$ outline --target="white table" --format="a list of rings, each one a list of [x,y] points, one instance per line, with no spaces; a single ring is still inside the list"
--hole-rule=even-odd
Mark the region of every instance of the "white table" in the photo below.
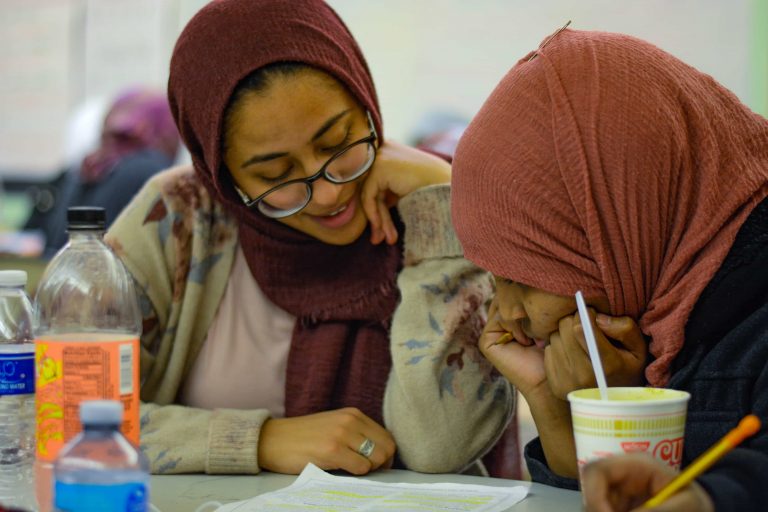
[[[247,499],[260,494],[286,487],[294,481],[295,476],[264,472],[254,476],[182,475],[153,475],[151,481],[151,502],[162,512],[194,512],[196,508],[208,501],[216,501],[224,503]],[[522,485],[529,488],[529,494],[524,500],[509,510],[517,512],[581,512],[581,496],[579,492],[565,490],[529,482],[451,474],[424,474],[403,470],[388,470],[377,472],[362,478],[383,482],[435,483],[442,482],[502,486]]]

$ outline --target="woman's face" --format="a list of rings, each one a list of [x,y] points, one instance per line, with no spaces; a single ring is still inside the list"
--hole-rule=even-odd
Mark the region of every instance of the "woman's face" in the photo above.
[[[330,157],[349,144],[370,134],[366,113],[340,83],[326,74],[309,68],[287,76],[280,75],[274,76],[263,91],[246,93],[234,108],[225,131],[225,163],[238,187],[253,199],[284,181],[308,177],[316,173]],[[347,245],[358,239],[368,223],[360,202],[361,179],[346,184],[334,184],[322,178],[314,182],[311,201],[302,211],[278,221],[328,244]]]
[[[575,314],[577,307],[574,297],[558,295],[512,281],[496,276],[496,298],[498,309],[499,321],[502,327],[512,334],[518,342],[527,345],[534,343],[541,348],[547,345],[552,334],[558,331],[560,319]],[[587,304],[604,313],[611,311],[606,297],[586,299]]]

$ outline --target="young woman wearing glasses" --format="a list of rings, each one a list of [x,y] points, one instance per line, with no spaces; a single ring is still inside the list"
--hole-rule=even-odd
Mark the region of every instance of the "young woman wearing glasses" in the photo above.
[[[510,419],[514,400],[509,385],[496,378],[476,347],[492,285],[486,273],[464,260],[449,220],[449,165],[440,159],[385,139],[375,89],[365,61],[354,39],[336,14],[320,0],[227,0],[210,3],[190,21],[177,42],[170,65],[169,98],[179,131],[192,156],[193,166],[169,170],[150,182],[112,227],[107,239],[135,277],[144,315],[142,342],[142,444],[155,473],[204,472],[215,473],[300,472],[307,462],[360,475],[395,462],[422,472],[462,471],[493,447]]]

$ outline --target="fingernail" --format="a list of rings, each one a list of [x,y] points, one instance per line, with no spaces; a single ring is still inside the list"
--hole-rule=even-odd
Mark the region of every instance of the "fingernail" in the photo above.
[[[606,327],[610,326],[611,322],[611,318],[607,315],[606,315],[599,313],[596,316],[596,323],[601,326]]]

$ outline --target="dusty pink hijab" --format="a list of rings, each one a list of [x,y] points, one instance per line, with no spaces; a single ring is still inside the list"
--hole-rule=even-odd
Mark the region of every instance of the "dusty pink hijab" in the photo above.
[[[163,153],[171,160],[175,159],[180,141],[179,135],[171,113],[167,97],[162,91],[140,86],[134,86],[121,93],[113,103],[104,119],[99,147],[84,158],[80,171],[80,180],[86,183],[98,182],[107,177],[116,164],[128,155],[147,149],[152,149]]]
[[[663,385],[668,381],[670,364],[684,344],[684,326],[696,301],[725,258],[743,221],[768,192],[768,121],[748,109],[735,96],[712,79],[652,45],[626,35],[566,30],[548,43],[530,63],[524,57],[502,80],[467,130],[458,147],[453,164],[453,221],[468,258],[495,274],[557,294],[570,295],[579,290],[608,297],[613,315],[631,315],[652,339],[650,350],[655,358],[645,372],[651,385]]]

